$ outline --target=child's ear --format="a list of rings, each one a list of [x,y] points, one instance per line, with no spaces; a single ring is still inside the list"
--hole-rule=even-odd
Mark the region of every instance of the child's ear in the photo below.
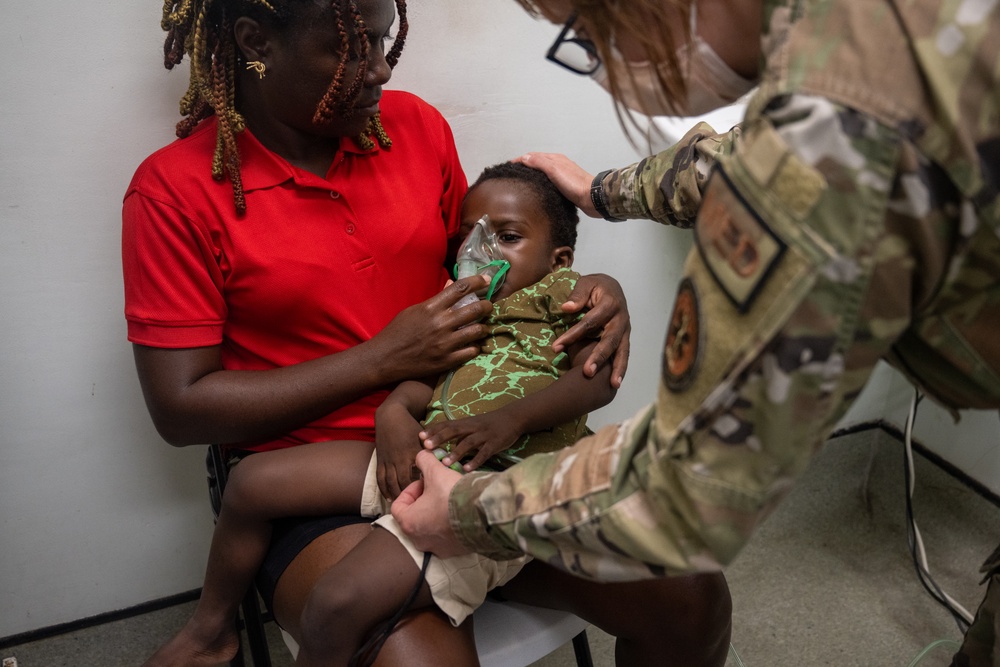
[[[554,249],[550,256],[550,270],[554,271],[558,269],[571,267],[574,259],[574,250],[568,246],[561,246]]]

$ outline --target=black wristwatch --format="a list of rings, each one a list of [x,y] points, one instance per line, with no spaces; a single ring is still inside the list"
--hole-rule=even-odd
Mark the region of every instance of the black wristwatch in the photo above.
[[[597,211],[605,220],[613,222],[621,222],[626,219],[620,218],[614,217],[609,214],[605,192],[603,186],[603,181],[605,177],[612,170],[605,170],[595,176],[591,184],[590,195],[592,203]]]

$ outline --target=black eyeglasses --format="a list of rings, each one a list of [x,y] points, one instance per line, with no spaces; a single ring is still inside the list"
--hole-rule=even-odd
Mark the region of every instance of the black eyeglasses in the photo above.
[[[594,43],[589,39],[578,37],[572,28],[577,18],[577,13],[573,12],[569,17],[552,45],[546,53],[546,58],[572,72],[582,75],[589,75],[593,73],[600,67],[601,61]]]

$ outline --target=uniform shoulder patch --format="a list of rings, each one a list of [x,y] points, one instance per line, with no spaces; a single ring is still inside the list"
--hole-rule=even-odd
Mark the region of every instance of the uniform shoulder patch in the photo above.
[[[666,386],[674,391],[682,391],[689,387],[695,377],[701,354],[702,340],[699,300],[694,284],[689,278],[684,278],[680,284],[668,328],[664,352],[663,375]]]
[[[736,190],[724,170],[717,167],[708,182],[695,226],[695,242],[701,256],[712,276],[740,313],[747,312],[755,297],[779,262],[787,247],[784,243]]]

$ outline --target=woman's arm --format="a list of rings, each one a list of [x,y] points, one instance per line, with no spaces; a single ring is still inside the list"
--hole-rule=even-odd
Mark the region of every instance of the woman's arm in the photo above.
[[[175,350],[134,345],[135,360],[145,400],[158,432],[170,443],[177,446],[211,443],[228,443],[267,438],[308,423],[371,392],[409,378],[432,375],[458,365],[478,355],[477,341],[485,335],[485,327],[476,322],[488,312],[490,303],[477,303],[456,311],[450,307],[468,291],[480,289],[482,278],[478,276],[454,283],[434,297],[401,311],[377,336],[346,351],[283,368],[262,371],[224,370],[219,346]]]
[[[617,280],[604,274],[592,274],[581,277],[566,301],[561,306],[564,313],[576,313],[586,309],[586,314],[554,342],[553,347],[557,352],[597,338],[596,345],[588,346],[589,352],[582,362],[582,371],[587,378],[594,377],[612,360],[610,372],[605,375],[614,390],[620,387],[627,369],[630,349],[630,319],[624,293]]]

